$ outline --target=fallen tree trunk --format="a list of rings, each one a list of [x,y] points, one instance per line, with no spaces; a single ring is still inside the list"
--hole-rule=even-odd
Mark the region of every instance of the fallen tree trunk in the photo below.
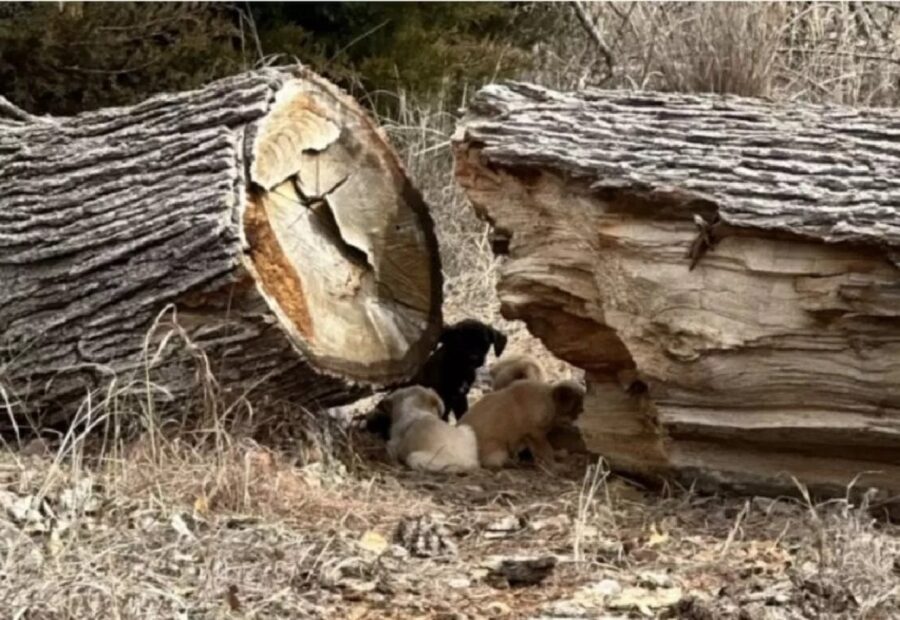
[[[487,87],[478,94],[454,140],[458,178],[479,214],[492,224],[496,251],[507,254],[497,287],[505,318],[521,319],[555,354],[586,371],[589,394],[580,424],[587,446],[621,469],[643,474],[676,474],[689,479],[770,491],[793,486],[791,476],[832,492],[854,482],[900,491],[900,149],[897,142],[898,112],[794,105],[788,108],[742,98],[613,92],[558,93],[523,84]]]
[[[111,377],[151,365],[159,393],[171,398],[192,389],[195,377],[184,371],[184,358],[199,350],[207,356],[213,375],[234,395],[258,394],[306,406],[347,403],[368,388],[407,379],[420,365],[436,341],[441,322],[441,276],[436,242],[428,210],[382,134],[355,101],[306,69],[265,69],[222,80],[196,91],[157,96],[131,108],[105,109],[68,118],[37,118],[0,99],[0,369],[8,422],[53,410],[53,419],[68,416],[87,393],[108,388]],[[193,346],[158,350],[177,322],[177,329]],[[159,319],[166,325],[144,338],[156,318],[170,306],[178,310]]]

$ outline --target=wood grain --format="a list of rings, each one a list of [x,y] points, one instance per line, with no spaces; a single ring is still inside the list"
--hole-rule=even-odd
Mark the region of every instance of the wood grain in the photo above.
[[[68,417],[89,392],[102,399],[111,382],[139,381],[156,346],[176,327],[206,354],[224,390],[244,398],[251,392],[261,399],[286,399],[300,406],[322,406],[350,401],[370,388],[410,377],[433,346],[440,328],[441,285],[439,256],[428,210],[387,141],[362,108],[332,84],[302,68],[260,70],[222,80],[195,91],[160,95],[129,108],[105,109],[68,118],[34,117],[0,100],[0,372],[8,419],[47,413],[56,419]],[[276,211],[277,193],[296,184],[314,194],[318,180],[336,176],[346,180],[339,191],[315,204],[335,211],[338,229],[329,235],[293,223],[309,216],[310,208],[294,194]],[[174,347],[152,363],[163,400],[176,401],[195,388],[197,378],[183,369],[192,347]],[[352,267],[334,245],[346,242],[366,247],[368,266],[358,286],[330,286],[334,275]],[[289,246],[303,241],[320,249],[313,257],[293,254]],[[328,338],[337,329],[353,334],[353,340]],[[162,324],[148,337],[147,332],[159,316]],[[292,286],[272,286],[279,277]],[[272,277],[274,263],[282,270]]]
[[[793,486],[791,475],[837,492],[852,481],[900,490],[900,253],[900,112],[774,103],[733,97],[594,91],[561,93],[526,84],[490,85],[478,93],[454,139],[458,176],[476,210],[508,242],[498,286],[503,315],[520,320],[558,356],[588,371],[588,398],[580,424],[588,447],[629,471],[783,490]]]

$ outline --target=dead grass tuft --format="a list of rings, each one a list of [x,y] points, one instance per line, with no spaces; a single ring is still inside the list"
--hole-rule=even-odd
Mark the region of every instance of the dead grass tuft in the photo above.
[[[617,88],[726,93],[781,99],[877,106],[895,106],[900,100],[900,70],[898,8],[894,3],[700,2],[600,2],[587,5],[602,40],[614,59],[614,71],[608,79],[604,56],[586,35],[571,12],[558,11],[548,28],[555,36],[548,36],[538,51],[539,63],[526,77],[549,86],[566,89],[588,85]]]

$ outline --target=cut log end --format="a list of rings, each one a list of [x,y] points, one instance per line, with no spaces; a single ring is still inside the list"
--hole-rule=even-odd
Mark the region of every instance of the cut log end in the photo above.
[[[109,398],[111,381],[131,386],[131,377],[152,374],[160,406],[174,410],[197,389],[195,373],[187,372],[198,349],[211,362],[224,397],[318,408],[351,402],[369,390],[403,381],[412,375],[436,343],[441,325],[441,271],[432,219],[386,139],[355,100],[305,68],[265,68],[221,80],[194,91],[159,95],[134,107],[90,112],[72,118],[36,119],[0,100],[0,179],[0,277],[7,285],[0,290],[0,392],[16,396],[0,403],[0,433],[7,419],[16,428],[69,422],[86,395]],[[169,336],[177,333],[193,345],[185,348]]]
[[[283,87],[257,133],[250,172],[252,183],[244,215],[244,230],[249,248],[245,262],[271,309],[282,322],[292,342],[321,369],[353,381],[387,383],[409,376],[434,339],[440,324],[441,279],[438,260],[421,260],[437,251],[427,207],[405,177],[397,159],[375,127],[356,105],[331,85],[308,75],[305,81]]]

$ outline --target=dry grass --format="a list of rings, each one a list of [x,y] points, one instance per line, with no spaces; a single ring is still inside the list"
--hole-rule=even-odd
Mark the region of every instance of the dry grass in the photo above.
[[[900,6],[894,3],[778,2],[728,3],[716,2],[601,2],[588,5],[602,38],[614,57],[613,76],[600,83],[607,73],[604,60],[569,12],[559,11],[550,29],[554,34],[538,52],[539,62],[527,78],[563,89],[589,85],[605,87],[727,93],[780,99],[894,107],[900,100],[900,47]]]
[[[0,454],[3,509],[0,513],[0,546],[5,578],[0,579],[0,601],[11,618],[118,618],[475,617],[595,617],[603,610],[631,615],[643,608],[651,616],[781,618],[814,617],[894,617],[900,586],[896,563],[900,547],[896,529],[874,522],[865,510],[842,501],[814,506],[800,501],[698,496],[686,491],[663,494],[648,492],[600,469],[582,485],[586,462],[574,457],[566,470],[553,474],[528,468],[462,476],[423,476],[385,464],[380,445],[361,443],[349,468],[338,458],[308,463],[247,439],[234,439],[226,449],[200,448],[183,440],[165,439],[159,459],[139,440],[118,459],[99,459],[76,473],[58,464],[51,453],[32,446],[25,455]],[[393,541],[399,524],[426,515],[453,540],[458,551],[438,557],[417,557]],[[560,562],[551,576],[538,587],[511,590],[491,577],[499,558],[517,557],[553,554]]]
[[[872,519],[865,504],[694,495],[690,490],[649,491],[611,474],[601,461],[592,466],[583,456],[571,456],[561,470],[550,472],[527,467],[461,476],[422,475],[388,464],[382,443],[325,415],[284,411],[255,416],[256,427],[222,407],[206,407],[197,418],[166,426],[137,399],[115,398],[117,416],[138,418],[145,425],[138,434],[83,432],[0,451],[0,605],[12,618],[346,618],[593,617],[608,611],[628,616],[713,618],[891,617],[900,612],[900,538],[896,527]],[[555,556],[558,566],[541,585],[511,590],[495,572],[503,558]],[[412,546],[394,537],[403,524],[423,522],[431,525]],[[188,371],[215,386],[209,363],[199,352]],[[85,430],[110,415],[110,411],[85,409]],[[436,555],[418,554],[437,538],[446,549]],[[129,394],[142,393],[140,378],[123,382]],[[140,374],[149,386],[155,378],[150,370]],[[180,346],[174,337],[162,339],[170,346]]]

